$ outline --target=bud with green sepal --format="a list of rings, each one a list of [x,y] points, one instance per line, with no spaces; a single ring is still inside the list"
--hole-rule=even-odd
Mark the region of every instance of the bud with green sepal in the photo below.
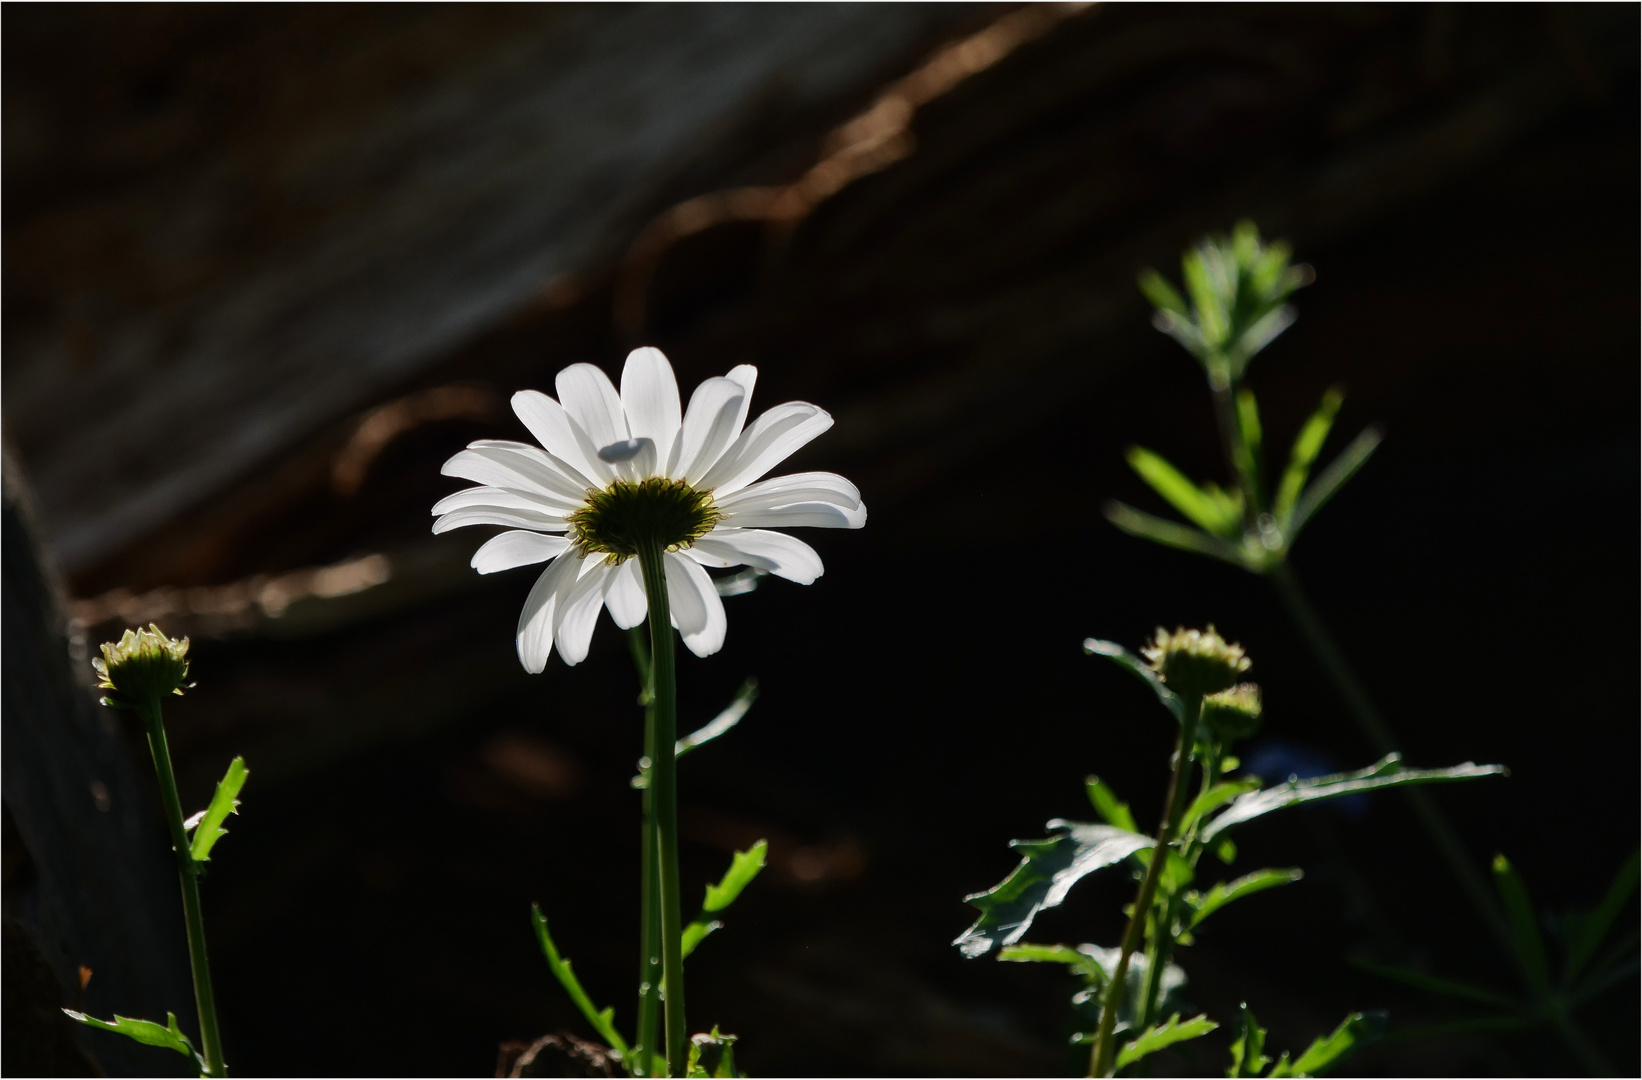
[[[1180,628],[1171,633],[1159,627],[1153,640],[1141,650],[1152,668],[1170,689],[1183,696],[1204,697],[1229,689],[1236,685],[1239,676],[1250,668],[1251,664],[1240,645],[1226,642],[1210,623],[1206,630]]]
[[[100,701],[110,708],[135,710],[170,695],[180,695],[194,684],[187,682],[189,638],[170,639],[152,622],[148,629],[127,629],[118,643],[101,644],[102,657],[93,659],[93,667],[99,677],[98,688],[109,691]]]

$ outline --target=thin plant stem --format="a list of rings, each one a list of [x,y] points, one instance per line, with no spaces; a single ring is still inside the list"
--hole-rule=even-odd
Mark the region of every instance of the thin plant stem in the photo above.
[[[1256,533],[1259,510],[1256,478],[1251,474],[1255,464],[1248,459],[1243,440],[1241,424],[1238,418],[1234,385],[1221,386],[1211,379],[1211,388],[1216,418],[1228,464],[1242,496],[1245,533]]]
[[[655,753],[655,715],[649,651],[643,630],[635,626],[629,630],[629,640],[640,682],[645,716],[641,840],[641,947],[637,1030],[631,1065],[635,1076],[649,1076],[654,1059],[660,1008],[660,959],[658,952],[660,929],[660,905],[657,872],[658,850],[653,806],[654,788],[650,781]]]
[[[149,742],[158,777],[162,801],[177,860],[182,893],[190,959],[206,1076],[224,1078],[227,1074],[223,1058],[207,950],[198,881],[201,865],[192,857],[166,737],[159,698],[155,698],[138,710],[146,724]]]
[[[677,740],[675,650],[662,548],[654,537],[645,537],[636,545],[647,596],[651,641],[651,680],[654,729],[649,787],[656,829],[659,870],[660,921],[667,1064],[669,1076],[683,1076],[686,1065],[686,1033],[682,946],[681,897],[677,834],[677,781],[675,747]]]
[[[1104,1077],[1110,1073],[1115,1056],[1114,1035],[1117,1013],[1122,1004],[1128,967],[1134,953],[1140,945],[1168,848],[1184,809],[1197,726],[1201,709],[1201,696],[1183,696],[1183,716],[1174,765],[1165,798],[1162,818],[1147,869],[1140,885],[1122,941],[1119,959],[1110,977],[1103,1000],[1099,1026],[1091,1055],[1090,1077]]]

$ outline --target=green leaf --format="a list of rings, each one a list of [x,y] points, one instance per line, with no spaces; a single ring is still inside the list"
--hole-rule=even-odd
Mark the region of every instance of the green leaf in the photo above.
[[[194,828],[190,849],[191,858],[197,862],[207,861],[214,844],[228,831],[221,826],[229,813],[236,813],[240,804],[237,797],[248,775],[243,758],[236,756],[230,764],[224,778],[218,783],[212,800],[207,809],[200,814]]]
[[[1105,983],[1106,970],[1095,957],[1084,951],[1061,944],[1051,945],[1021,943],[1007,946],[999,951],[997,960],[1008,962],[1037,962],[1062,964],[1095,983]]]
[[[1238,391],[1236,401],[1242,461],[1238,465],[1247,472],[1256,493],[1257,509],[1263,498],[1264,489],[1263,466],[1263,431],[1256,398],[1251,390],[1244,388]],[[1242,510],[1239,506],[1239,520]],[[1240,531],[1240,519],[1237,523]]]
[[[1282,784],[1238,797],[1203,829],[1201,836],[1206,843],[1226,829],[1273,811],[1319,800],[1373,790],[1407,785],[1458,781],[1493,775],[1506,775],[1508,770],[1498,765],[1478,765],[1469,762],[1453,767],[1437,769],[1411,769],[1404,767],[1399,754],[1390,754],[1371,767],[1353,772],[1318,777],[1304,780],[1292,779]]]
[[[1237,848],[1230,834],[1220,836],[1212,846],[1215,857],[1225,865],[1229,865],[1237,859]]]
[[[1103,508],[1104,515],[1114,526],[1133,536],[1176,549],[1217,559],[1239,567],[1247,567],[1241,546],[1178,523],[1149,514],[1116,501],[1108,501]]]
[[[1290,525],[1285,531],[1285,536],[1291,545],[1309,521],[1368,460],[1383,438],[1380,428],[1370,427],[1357,436],[1296,501]]]
[[[1536,988],[1543,989],[1548,986],[1549,978],[1544,943],[1525,887],[1520,877],[1503,854],[1497,854],[1492,865],[1496,886],[1501,895],[1510,926],[1513,948],[1531,984]]]
[[[1235,798],[1259,788],[1261,780],[1257,777],[1248,776],[1216,784],[1193,801],[1182,816],[1179,831],[1182,833],[1203,816]]]
[[[1200,488],[1163,457],[1142,447],[1132,445],[1126,453],[1126,459],[1133,470],[1150,486],[1186,518],[1210,533],[1221,536],[1239,535],[1242,511],[1240,497],[1231,496],[1212,485]]]
[[[1112,789],[1098,776],[1091,775],[1086,780],[1086,792],[1094,808],[1107,823],[1130,832],[1139,832],[1128,804],[1120,800]]]
[[[1116,1068],[1121,1069],[1150,1054],[1177,1043],[1200,1037],[1216,1029],[1219,1025],[1202,1015],[1183,1022],[1176,1013],[1163,1025],[1152,1025],[1135,1038],[1126,1042],[1117,1055]]]
[[[1295,1060],[1287,1073],[1275,1069],[1268,1075],[1275,1077],[1287,1075],[1296,1076],[1320,1076],[1341,1063],[1351,1054],[1379,1040],[1383,1035],[1386,1024],[1385,1013],[1352,1013],[1329,1036],[1316,1038],[1305,1052]]]
[[[1634,851],[1622,866],[1597,909],[1581,921],[1570,945],[1564,983],[1570,983],[1578,977],[1597,950],[1609,929],[1638,885],[1640,853]]]
[[[1265,869],[1253,872],[1228,883],[1218,883],[1207,892],[1200,895],[1188,894],[1187,901],[1194,911],[1188,928],[1194,928],[1222,907],[1246,896],[1300,880],[1304,876],[1299,868]]]
[[[983,912],[976,922],[953,942],[967,958],[978,958],[1021,940],[1039,911],[1058,906],[1077,882],[1090,873],[1115,864],[1155,843],[1152,838],[1110,825],[1069,822],[1056,819],[1045,827],[1060,834],[1041,840],[1014,840],[1010,845],[1025,855],[1017,867],[997,887],[965,897],[966,901]]]
[[[731,703],[710,722],[699,729],[679,739],[675,745],[675,756],[679,757],[723,735],[739,723],[758,696],[758,685],[755,678],[747,678],[735,695]]]
[[[721,1033],[716,1023],[709,1034],[692,1035],[685,1074],[689,1078],[733,1078],[739,1075],[735,1069],[733,1057],[733,1045],[737,1040],[738,1036]]]
[[[116,1014],[112,1022],[100,1020],[77,1011],[64,1008],[63,1012],[71,1019],[83,1024],[124,1035],[142,1044],[171,1049],[195,1060],[202,1072],[205,1068],[204,1062],[186,1035],[180,1031],[174,1013],[167,1013],[167,1024],[163,1026],[155,1022],[124,1017]]]
[[[1175,288],[1157,271],[1149,269],[1140,274],[1137,281],[1138,287],[1155,308],[1172,313],[1183,318],[1189,318],[1189,310],[1185,300]]]
[[[1184,705],[1180,698],[1164,684],[1161,678],[1142,657],[1132,653],[1117,643],[1102,639],[1088,638],[1082,643],[1085,654],[1102,656],[1111,660],[1143,681],[1175,718],[1178,724],[1184,721]]]
[[[702,940],[723,926],[721,922],[706,917],[728,907],[765,866],[768,844],[767,840],[760,840],[749,850],[734,853],[730,867],[717,885],[708,885],[701,915],[684,929],[682,936],[682,955],[688,957]]]
[[[1217,250],[1210,244],[1206,243],[1198,248],[1186,253],[1182,261],[1184,283],[1193,305],[1195,320],[1205,346],[1211,349],[1218,349],[1226,343],[1229,327],[1228,313],[1225,306],[1225,298],[1228,292],[1224,265]]]
[[[1289,451],[1289,462],[1277,487],[1277,498],[1272,504],[1271,513],[1277,520],[1277,525],[1287,536],[1290,521],[1294,516],[1294,504],[1311,473],[1311,467],[1317,463],[1317,455],[1322,452],[1324,443],[1345,398],[1338,387],[1332,387],[1323,396],[1322,402],[1301,427],[1294,439],[1294,448]]]
[[[1245,1002],[1239,1005],[1239,1031],[1230,1048],[1231,1056],[1231,1065],[1227,1073],[1228,1077],[1258,1077],[1269,1060],[1263,1053],[1266,1031],[1259,1026],[1254,1015]]]
[[[571,962],[561,956],[549,932],[547,922],[538,904],[532,904],[532,919],[536,934],[551,971],[574,1003],[598,1034],[626,1060],[629,1053],[628,1046],[616,1030],[613,1021],[613,1007],[597,1010],[573,973]]]
[[[1467,984],[1445,979],[1409,968],[1383,964],[1360,957],[1351,957],[1350,962],[1355,966],[1366,971],[1435,993],[1471,1000],[1509,1011],[1517,1008],[1517,1003],[1502,995]]]

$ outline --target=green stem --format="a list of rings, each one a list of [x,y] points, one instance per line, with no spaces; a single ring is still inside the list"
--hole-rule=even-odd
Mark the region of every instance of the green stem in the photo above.
[[[1242,495],[1245,533],[1253,534],[1257,532],[1260,509],[1255,478],[1252,474],[1254,465],[1247,452],[1237,411],[1235,386],[1229,384],[1222,386],[1211,378],[1211,389],[1217,422],[1222,438],[1224,451],[1235,481]]]
[[[660,906],[657,873],[658,849],[653,807],[654,787],[650,782],[655,754],[655,727],[654,692],[650,680],[650,658],[643,630],[635,627],[629,630],[629,639],[641,685],[641,698],[645,711],[643,775],[646,781],[642,796],[641,850],[641,946],[637,1032],[630,1067],[635,1076],[646,1077],[651,1075],[658,1029],[660,996],[659,980],[661,972],[658,948],[660,933]]]
[[[1333,682],[1374,751],[1382,756],[1398,750],[1398,740],[1381,716],[1326,627],[1310,603],[1288,562],[1279,563],[1268,575],[1312,651]],[[1422,787],[1405,787],[1404,794],[1468,898],[1501,943],[1514,954],[1511,933],[1488,888],[1465,851],[1459,837],[1438,806]]]
[[[1188,778],[1201,706],[1201,696],[1183,696],[1184,711],[1174,765],[1165,798],[1164,809],[1155,844],[1135,900],[1122,942],[1118,963],[1110,977],[1103,1000],[1099,1026],[1091,1055],[1090,1077],[1103,1077],[1110,1074],[1115,1056],[1114,1035],[1117,1013],[1122,1003],[1129,963],[1141,941],[1163,866],[1167,860],[1167,846],[1172,839],[1184,810],[1189,786]]]
[[[651,639],[652,709],[655,717],[650,785],[659,859],[660,920],[668,1075],[683,1076],[686,1065],[686,1034],[682,947],[682,912],[677,835],[677,782],[675,748],[677,737],[674,633],[671,622],[662,548],[654,537],[643,538],[637,548],[647,597]]]
[[[192,856],[167,742],[159,699],[155,698],[138,710],[146,724],[151,751],[158,776],[162,800],[178,864],[189,950],[206,1076],[224,1078],[227,1074],[223,1059],[207,951],[198,881],[200,865]]]

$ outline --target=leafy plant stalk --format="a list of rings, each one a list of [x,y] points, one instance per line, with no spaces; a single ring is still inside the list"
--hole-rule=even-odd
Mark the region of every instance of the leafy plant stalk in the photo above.
[[[641,832],[641,934],[638,1021],[633,1060],[629,1064],[634,1076],[649,1076],[655,1056],[655,1045],[659,1029],[660,999],[660,897],[658,875],[658,845],[654,807],[654,784],[646,783],[642,789]],[[629,640],[639,678],[645,717],[644,754],[646,761],[654,763],[656,751],[655,712],[650,656],[641,627],[629,629]]]
[[[198,880],[202,866],[192,855],[168,747],[159,697],[155,696],[136,708],[145,723],[158,778],[162,801],[177,860],[182,893],[191,971],[194,986],[206,1076],[226,1077],[209,964]]]
[[[659,908],[666,1054],[669,1076],[684,1076],[687,1048],[682,943],[681,893],[677,838],[676,703],[675,647],[661,543],[653,536],[646,536],[638,544],[640,565],[647,596],[651,643],[651,713],[654,719],[650,741],[651,769],[646,793],[652,800],[657,846]]]
[[[1197,726],[1202,699],[1195,695],[1182,697],[1183,711],[1175,763],[1165,798],[1164,810],[1156,840],[1125,931],[1117,964],[1109,979],[1103,999],[1099,1026],[1091,1055],[1090,1077],[1102,1077],[1111,1073],[1115,1054],[1114,1030],[1125,987],[1128,966],[1141,941],[1162,869],[1167,863],[1168,847],[1184,809]]]

